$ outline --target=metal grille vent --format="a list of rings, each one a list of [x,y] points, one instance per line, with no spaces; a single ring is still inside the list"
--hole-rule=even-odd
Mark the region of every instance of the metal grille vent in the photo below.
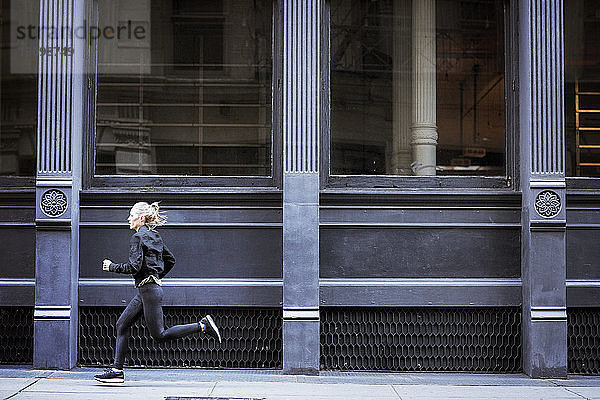
[[[3,326],[0,330],[0,364],[33,364],[33,307],[2,307],[0,310],[0,326]]]
[[[198,321],[205,315],[210,313],[219,327],[224,341],[220,344],[200,334],[193,335],[174,341],[159,344],[151,338],[142,318],[132,327],[126,366],[179,367],[248,368],[279,369],[282,365],[282,315],[280,309],[209,309],[189,307],[164,307],[165,327]],[[116,338],[116,322],[124,307],[80,307],[79,364],[85,366],[112,365]]]
[[[345,308],[321,309],[321,369],[332,370],[438,371],[515,372],[521,371],[521,308],[403,308],[397,309]]]
[[[596,375],[600,375],[600,308],[567,308],[568,343],[568,373],[577,374]]]

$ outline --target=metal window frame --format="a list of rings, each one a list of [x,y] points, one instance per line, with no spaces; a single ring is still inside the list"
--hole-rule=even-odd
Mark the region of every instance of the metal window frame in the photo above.
[[[600,189],[600,177],[585,177],[569,176],[565,176],[566,187],[568,192],[571,191],[579,191],[592,190],[596,191]],[[566,110],[565,103],[566,105],[566,97],[563,106],[563,114]],[[566,28],[563,33],[566,43]],[[565,130],[565,141],[567,141],[567,135]],[[567,2],[563,3],[563,8],[566,3]],[[565,117],[566,120],[566,114]]]
[[[282,41],[283,28],[282,23],[283,19],[281,2],[277,0],[272,0],[272,78],[271,82],[272,94],[272,113],[271,117],[272,129],[271,176],[211,176],[189,175],[101,175],[95,173],[96,153],[96,109],[97,87],[97,43],[90,43],[86,68],[88,85],[87,103],[84,107],[87,120],[83,143],[83,169],[82,186],[84,190],[98,188],[118,190],[124,188],[134,189],[165,188],[219,188],[230,188],[234,187],[282,189],[282,161],[280,155],[282,151],[282,128],[281,123],[282,95],[280,90],[282,75],[282,58],[283,54]],[[98,22],[98,0],[88,1],[88,20]]]
[[[515,10],[516,1],[504,0],[505,74],[505,133],[506,137],[505,148],[505,176],[488,177],[482,176],[433,176],[427,177],[417,176],[377,175],[334,175],[330,173],[330,140],[331,136],[330,121],[331,108],[330,61],[330,4],[332,0],[326,0],[323,7],[322,24],[322,38],[321,45],[323,49],[321,59],[322,88],[321,103],[321,160],[320,171],[321,189],[386,189],[394,191],[416,189],[450,189],[469,190],[476,189],[506,191],[513,191],[518,190],[519,165],[518,160],[518,115],[514,109],[518,103],[518,98],[516,94],[516,82],[518,75],[518,42],[517,31],[518,23]]]

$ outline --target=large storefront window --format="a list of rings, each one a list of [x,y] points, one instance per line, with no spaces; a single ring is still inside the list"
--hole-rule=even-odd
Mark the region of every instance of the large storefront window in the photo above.
[[[566,153],[566,175],[580,177],[600,177],[600,2],[592,0],[574,0],[565,3],[565,119],[567,152]]]
[[[330,13],[331,39],[331,117],[330,174],[335,175],[474,175],[505,176],[505,105],[504,8],[502,0],[459,1],[448,0],[332,0]]]
[[[99,1],[98,76],[96,130],[96,155],[95,174],[100,175],[187,175],[210,176],[268,176],[272,174],[271,94],[272,90],[272,2],[265,0],[225,0],[203,1],[181,0],[150,0],[120,1]]]
[[[0,0],[0,40],[2,45],[0,49],[0,176],[24,176],[31,177],[35,176],[37,113],[37,71],[38,67],[37,46],[37,37],[34,33],[30,34],[27,30],[28,26],[37,26],[39,19],[39,1],[18,1]]]

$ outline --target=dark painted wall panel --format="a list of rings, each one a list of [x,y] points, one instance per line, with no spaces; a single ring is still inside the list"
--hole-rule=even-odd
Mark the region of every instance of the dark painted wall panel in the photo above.
[[[450,229],[430,228],[321,228],[320,235],[320,277],[325,278],[353,278],[386,277],[422,278],[435,277],[499,277],[512,278],[520,276],[520,228],[475,229],[471,228]]]
[[[12,227],[4,226],[0,226],[0,278],[35,278],[35,226],[18,226]]]
[[[567,223],[570,225],[577,225],[584,224],[582,225],[591,224],[600,224],[600,205],[595,209],[586,209],[582,208],[576,209],[567,209]]]
[[[24,206],[0,206],[0,221],[13,223],[18,222],[33,223],[35,220],[35,206],[28,207]]]
[[[218,207],[212,206],[180,207],[182,208],[162,206],[161,210],[165,211],[170,223],[282,223],[282,212],[281,208],[255,207]],[[126,223],[131,206],[95,207],[87,207],[81,208],[81,222],[115,222]]]
[[[567,307],[598,307],[600,304],[600,287],[596,284],[591,283],[571,282],[567,281],[566,285],[567,287],[566,293],[567,297]]]
[[[600,227],[596,229],[578,229],[574,227],[570,227],[567,231],[566,238],[567,277],[567,279],[600,279]]]
[[[23,278],[35,278],[35,194],[32,188],[22,191],[0,191],[0,278],[18,279]],[[2,297],[6,299],[6,295]]]
[[[175,255],[178,262],[168,277],[181,278],[282,278],[282,237],[281,228],[229,228],[225,227],[209,228],[165,227],[159,230],[165,242]],[[101,263],[104,258],[108,258],[115,262],[127,262],[129,241],[133,232],[125,228],[115,227],[88,227],[82,226],[80,236],[80,276],[86,278],[102,277],[100,278],[117,277],[119,275],[102,271]]]
[[[204,285],[200,282],[196,285],[184,285],[180,282],[175,287],[170,279],[164,279],[163,284],[164,291],[163,306],[203,306],[242,307],[246,306],[261,307],[280,307],[282,303],[282,284],[270,283],[247,285],[229,285],[225,283],[220,286],[216,284]],[[84,282],[79,287],[79,304],[89,306],[125,306],[136,293],[133,283],[129,282],[125,285],[112,283],[108,281],[96,282]]]
[[[36,233],[37,250],[38,254],[36,258],[36,305],[65,305],[72,304],[68,287],[64,282],[71,282],[71,230],[54,230],[38,229]]]
[[[520,224],[520,209],[512,207],[499,207],[484,209],[475,207],[471,208],[466,207],[450,209],[446,208],[409,207],[350,207],[339,206],[335,207],[320,207],[320,223],[342,223],[346,222],[357,223],[394,223],[398,224],[433,223],[467,223],[490,224]]]
[[[406,307],[451,306],[518,306],[522,303],[521,284],[519,279],[507,280],[479,279],[466,282],[456,279],[450,282],[427,283],[417,280],[421,282],[409,282],[416,280],[411,278],[400,281],[388,278],[377,280],[381,282],[355,282],[347,280],[322,280],[320,291],[321,306],[347,306],[351,307],[362,306]]]
[[[576,193],[567,192],[567,220],[566,247],[567,279],[584,280],[593,280],[600,279],[600,197],[596,191],[584,191]]]
[[[33,306],[35,303],[35,283],[32,279],[28,281],[13,282],[4,282],[0,287],[0,305],[5,306]]]

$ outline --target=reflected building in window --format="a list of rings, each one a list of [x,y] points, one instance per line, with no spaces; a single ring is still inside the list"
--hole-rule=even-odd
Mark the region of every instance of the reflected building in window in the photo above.
[[[597,1],[581,0],[569,1],[569,6],[565,8],[565,107],[566,137],[567,147],[566,156],[567,176],[580,177],[600,177],[600,8]]]
[[[99,2],[99,26],[119,25],[137,32],[138,36],[126,35],[120,39],[102,37],[98,40],[99,52],[99,70],[97,104],[97,145],[96,175],[129,175],[271,176],[271,150],[272,5],[266,1],[229,0],[200,2],[144,0],[129,3],[115,1]]]
[[[1,0],[0,5],[0,148],[0,176],[14,176],[33,177],[35,172],[37,114],[37,55],[35,49],[31,52],[23,30],[17,32],[18,28],[28,16],[38,14],[40,10],[37,6],[26,8],[13,1]],[[26,11],[28,15],[22,15]]]
[[[356,1],[340,0],[331,4],[331,173],[342,175],[505,175],[504,26],[503,1],[486,1],[472,2],[433,0],[413,2],[405,0]]]

